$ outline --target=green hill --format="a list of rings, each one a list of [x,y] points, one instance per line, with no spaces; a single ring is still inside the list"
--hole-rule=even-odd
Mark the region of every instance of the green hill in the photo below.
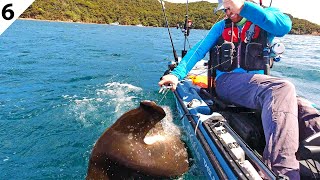
[[[97,23],[109,24],[114,22],[118,22],[122,25],[134,25],[141,24],[145,26],[163,27],[165,25],[161,7],[161,4],[156,0],[36,0],[20,17],[25,18],[29,18],[43,20],[52,20],[76,22]],[[199,29],[209,29],[214,22],[223,18],[223,14],[219,13],[216,15],[213,14],[213,10],[218,4],[203,1],[201,2],[189,3],[189,17],[194,23],[192,28]],[[169,26],[176,26],[177,23],[183,24],[186,11],[186,4],[178,4],[165,2],[167,16],[169,22]],[[320,26],[305,20],[294,18],[290,15],[293,21],[293,27],[290,33],[295,34],[309,34],[320,35]]]

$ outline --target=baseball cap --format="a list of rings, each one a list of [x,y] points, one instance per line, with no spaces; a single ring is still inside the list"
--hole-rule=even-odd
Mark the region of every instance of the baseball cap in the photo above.
[[[218,6],[214,9],[214,13],[218,13],[217,12],[224,9],[223,2],[223,0],[218,0]]]

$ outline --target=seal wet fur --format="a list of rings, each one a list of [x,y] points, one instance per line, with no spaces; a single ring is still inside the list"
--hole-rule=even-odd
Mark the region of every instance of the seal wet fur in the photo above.
[[[165,139],[147,145],[143,140],[148,133],[159,121],[163,119],[166,115],[163,109],[155,103],[150,101],[142,101],[139,107],[129,111],[122,115],[111,127],[106,130],[98,140],[93,148],[89,162],[87,177],[87,179],[121,179],[144,178],[167,178],[179,176],[188,171],[189,166],[187,150],[184,144],[178,136],[165,136]]]

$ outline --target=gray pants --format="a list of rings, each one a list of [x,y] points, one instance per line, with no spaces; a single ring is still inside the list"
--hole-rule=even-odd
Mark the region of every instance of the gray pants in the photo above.
[[[236,105],[243,106],[249,108],[261,110],[262,123],[265,135],[266,145],[263,153],[263,157],[266,163],[276,174],[280,173],[286,175],[291,179],[300,179],[299,170],[299,164],[295,154],[297,152],[299,144],[299,128],[300,130],[300,141],[312,134],[320,131],[320,116],[318,112],[315,108],[309,107],[307,101],[296,97],[296,93],[294,85],[288,81],[279,78],[258,74],[236,73],[225,73],[216,80],[216,91],[220,99]]]

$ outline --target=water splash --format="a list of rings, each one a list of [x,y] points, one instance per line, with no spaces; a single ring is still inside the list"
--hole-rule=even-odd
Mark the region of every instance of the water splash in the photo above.
[[[166,113],[166,116],[152,129],[150,131],[146,136],[143,141],[147,144],[152,144],[159,141],[164,141],[169,137],[176,136],[180,136],[181,133],[179,127],[175,124],[173,122],[173,118],[172,113],[170,107],[166,106],[162,106],[162,107]]]
[[[142,92],[142,88],[134,86],[133,85],[124,83],[124,84],[117,82],[111,82],[113,83],[108,83],[103,86],[106,88],[96,90],[96,94],[103,99],[108,99],[108,104],[113,107],[115,107],[114,112],[117,113],[116,116],[119,117],[124,113],[130,109],[134,108],[136,105],[137,94],[141,93]]]
[[[79,123],[85,127],[89,127],[95,124],[103,124],[104,127],[110,125],[123,114],[130,109],[137,107],[137,96],[142,92],[142,88],[134,86],[130,84],[115,82],[110,83],[105,83],[102,87],[100,86],[94,90],[94,94],[90,97],[80,97],[76,95],[63,95],[62,98],[69,100],[70,104],[68,107],[69,114],[74,115]]]
[[[78,121],[85,127],[88,127],[92,125],[93,124],[90,120],[91,114],[97,112],[96,102],[100,102],[95,98],[90,98],[84,97],[81,99],[75,99],[71,100],[73,101],[71,105],[70,104],[70,109],[73,113]]]
[[[171,110],[169,106],[162,106],[162,107],[166,113],[166,115],[164,119],[162,121],[162,125],[165,133],[172,135],[180,136],[181,134],[181,132],[179,128],[176,124],[173,123],[173,115]]]

